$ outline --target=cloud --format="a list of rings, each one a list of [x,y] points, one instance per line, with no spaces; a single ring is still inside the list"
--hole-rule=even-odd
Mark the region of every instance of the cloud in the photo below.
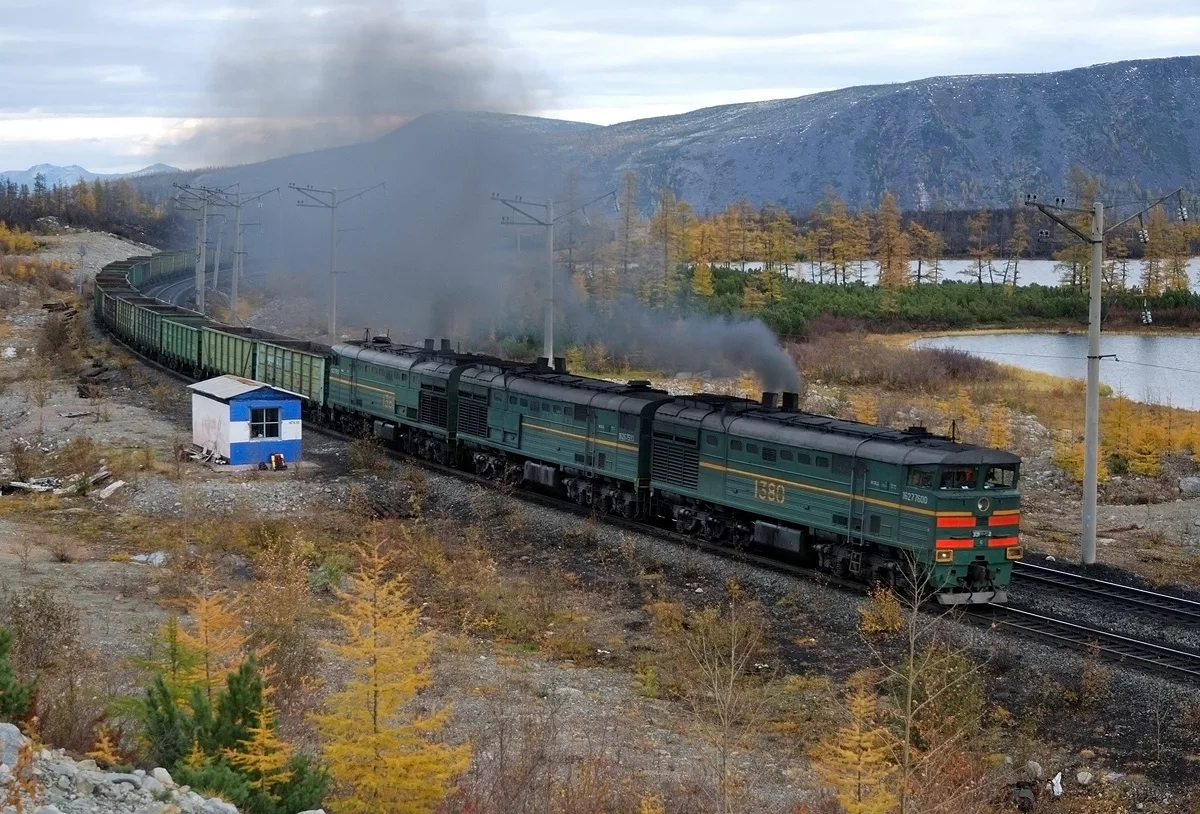
[[[934,75],[1058,70],[1103,61],[1192,53],[1200,39],[1200,10],[1194,4],[1153,0],[1130,6],[1126,0],[870,0],[839,4],[823,0],[680,0],[657,4],[634,0],[600,2],[499,0],[365,2],[361,0],[243,0],[201,4],[186,0],[127,0],[115,4],[86,0],[7,0],[0,38],[0,68],[7,79],[0,114],[38,118],[56,115],[209,120],[275,117],[240,148],[229,147],[238,137],[203,127],[174,131],[167,145],[182,162],[205,163],[237,157],[306,147],[287,122],[312,120],[316,136],[308,146],[367,136],[429,109],[483,107],[534,112],[561,110],[583,120],[599,122],[812,89],[903,81]]]

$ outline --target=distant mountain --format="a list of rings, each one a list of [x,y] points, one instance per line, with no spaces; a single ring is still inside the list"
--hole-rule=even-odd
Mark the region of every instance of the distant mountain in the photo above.
[[[32,188],[36,175],[40,173],[45,176],[47,186],[52,188],[55,184],[74,185],[80,178],[89,183],[97,179],[104,180],[113,180],[123,178],[134,178],[165,173],[179,173],[178,169],[162,163],[157,163],[132,173],[104,174],[95,173],[76,165],[62,166],[47,164],[39,164],[31,167],[27,170],[0,171],[0,179],[6,179],[18,185],[25,184]]]
[[[241,181],[253,189],[298,182],[344,187],[387,180],[390,194],[465,206],[464,194],[522,191],[530,198],[562,193],[569,170],[576,170],[583,193],[618,187],[625,170],[634,169],[640,178],[640,203],[648,209],[656,189],[665,183],[700,211],[718,210],[739,199],[775,202],[797,211],[808,210],[829,186],[853,205],[876,202],[890,188],[905,209],[1009,204],[1031,190],[1048,197],[1066,192],[1067,173],[1076,164],[1131,192],[1200,187],[1200,55],[1107,64],[1053,73],[941,77],[891,85],[856,87],[791,99],[723,106],[603,127],[534,117],[478,113],[439,113],[423,116],[375,141],[206,173],[203,177],[224,182]]]
[[[578,165],[584,177],[598,185],[613,184],[630,167],[646,180],[645,193],[664,182],[700,210],[718,209],[739,198],[777,202],[794,209],[808,209],[829,185],[853,204],[876,202],[885,188],[895,192],[904,208],[1008,203],[1032,190],[1047,195],[1064,192],[1064,180],[1073,164],[1136,188],[1197,187],[1200,173],[1200,56],[1106,64],[1055,73],[942,77],[898,84],[850,88],[792,99],[725,106],[562,135],[557,139],[563,161]]]

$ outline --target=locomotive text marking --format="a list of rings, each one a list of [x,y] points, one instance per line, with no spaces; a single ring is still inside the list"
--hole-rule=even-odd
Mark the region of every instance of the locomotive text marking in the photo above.
[[[755,479],[755,498],[761,501],[772,502],[781,504],[785,502],[786,496],[786,487],[771,481],[764,481]]]

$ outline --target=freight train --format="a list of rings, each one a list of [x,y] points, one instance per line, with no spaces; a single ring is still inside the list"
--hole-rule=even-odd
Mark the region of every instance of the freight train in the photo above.
[[[760,401],[705,394],[675,397],[640,380],[621,383],[572,375],[558,359],[525,364],[454,350],[446,339],[413,347],[376,336],[327,346],[254,329],[219,324],[197,313],[142,296],[142,285],[193,272],[191,254],[163,253],[110,264],[95,277],[93,308],[97,323],[143,355],[196,379],[232,373],[300,394],[306,420],[349,433],[367,433],[408,454],[500,481],[549,492],[600,512],[672,524],[678,532],[735,546],[759,546],[846,578],[898,587],[911,578],[910,562],[917,565],[924,585],[944,604],[1005,602],[1014,561],[1023,557],[1019,537],[1019,457],[1011,453],[957,442],[916,427],[900,430],[802,412],[795,393],[765,393]]]

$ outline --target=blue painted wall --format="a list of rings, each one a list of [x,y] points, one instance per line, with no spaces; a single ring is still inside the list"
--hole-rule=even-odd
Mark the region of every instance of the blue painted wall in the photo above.
[[[300,459],[302,452],[302,443],[300,439],[291,440],[273,439],[258,439],[248,442],[230,443],[230,465],[256,464],[269,462],[271,454],[282,453],[287,464],[293,464]]]

